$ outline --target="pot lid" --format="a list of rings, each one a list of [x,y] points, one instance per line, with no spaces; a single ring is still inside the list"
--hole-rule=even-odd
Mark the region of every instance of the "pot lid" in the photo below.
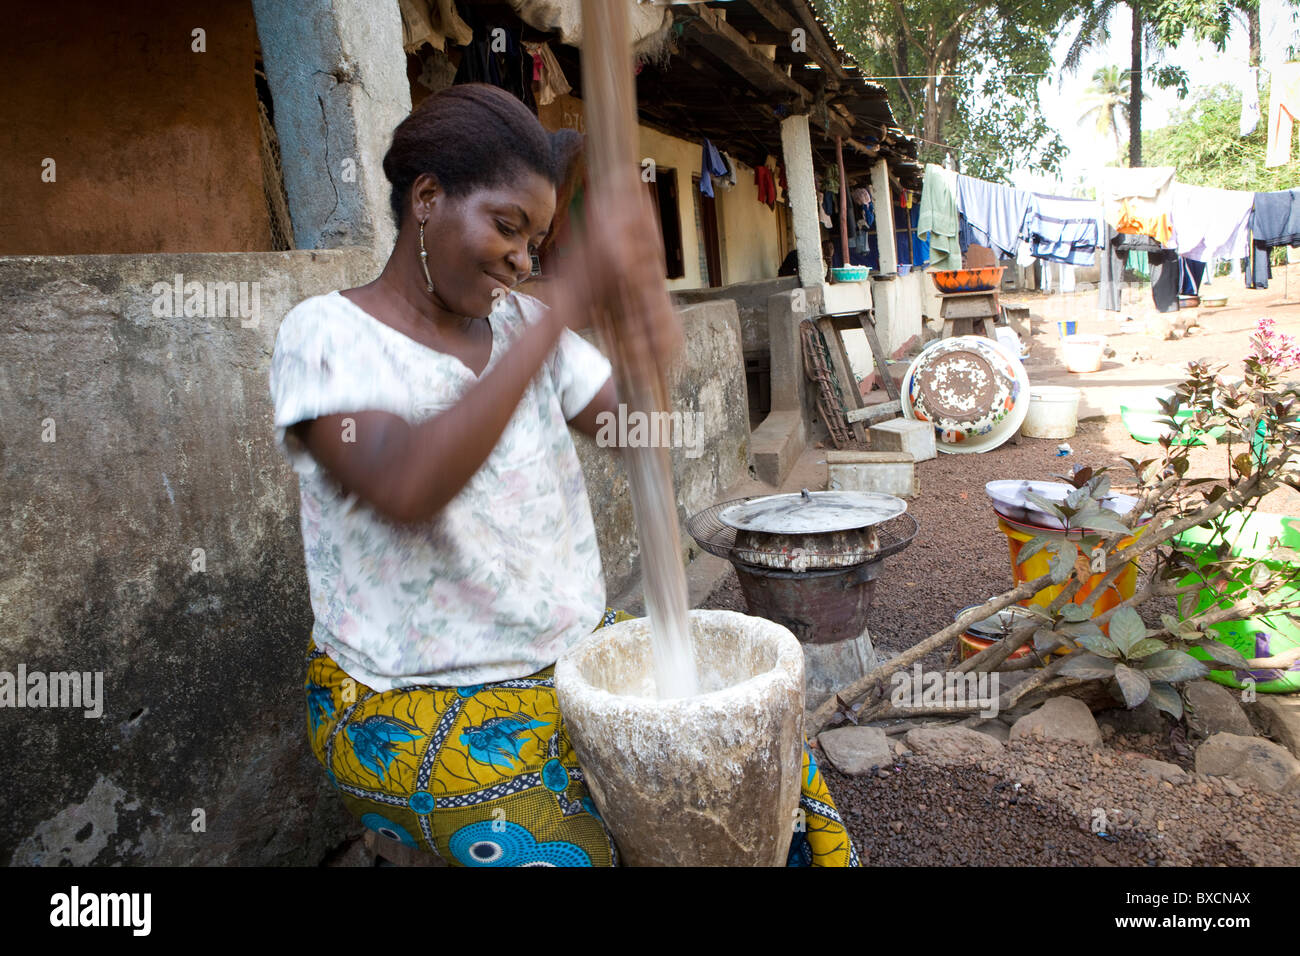
[[[723,510],[717,517],[723,524],[739,530],[781,534],[805,534],[828,533],[857,529],[877,524],[904,513],[907,507],[906,502],[894,496],[879,493],[838,491],[812,492],[805,489],[799,493],[769,496],[753,499]]]

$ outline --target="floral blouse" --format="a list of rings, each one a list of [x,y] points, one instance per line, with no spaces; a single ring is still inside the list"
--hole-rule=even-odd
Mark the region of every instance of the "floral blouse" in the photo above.
[[[340,487],[287,427],[324,415],[375,410],[391,412],[416,425],[453,406],[479,379],[459,359],[427,347],[381,322],[337,292],[306,299],[287,314],[278,332],[270,372],[276,442],[299,476],[303,543],[315,621],[312,639],[357,681],[378,691],[415,685],[463,686],[526,676],[548,665],[597,625],[604,610],[605,587],[592,515],[578,458],[566,422],[589,404],[610,376],[610,364],[595,347],[568,329],[524,395],[495,448],[477,473],[434,519],[418,524],[395,524]],[[515,292],[500,298],[489,317],[493,340],[487,373],[546,306],[534,297]]]

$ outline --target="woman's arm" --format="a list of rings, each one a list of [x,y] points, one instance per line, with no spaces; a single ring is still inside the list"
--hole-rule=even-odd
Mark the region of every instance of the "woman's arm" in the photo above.
[[[416,426],[389,412],[365,411],[324,416],[293,426],[316,461],[330,472],[347,492],[353,493],[383,515],[399,523],[428,521],[455,497],[486,460],[497,443],[530,382],[551,352],[565,324],[552,309],[542,319],[529,325],[499,362],[452,408]],[[343,426],[346,418],[355,423],[350,435]]]

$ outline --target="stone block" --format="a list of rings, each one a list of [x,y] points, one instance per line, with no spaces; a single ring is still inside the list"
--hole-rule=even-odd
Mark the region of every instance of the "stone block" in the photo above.
[[[936,458],[936,443],[934,427],[928,423],[904,418],[900,418],[871,426],[869,433],[872,451],[889,452],[909,452],[917,463]]]
[[[876,768],[890,766],[893,762],[893,753],[886,735],[876,727],[843,727],[822,732],[818,737],[818,743],[831,764],[842,773],[855,776],[867,773]]]
[[[885,452],[829,451],[827,455],[828,475],[828,489],[833,490],[875,492],[910,498],[919,493],[913,456],[907,452],[889,451]]]
[[[1217,733],[1198,748],[1195,755],[1196,772],[1208,775],[1227,776],[1240,783],[1248,783],[1267,791],[1288,792],[1300,788],[1300,762],[1281,746],[1270,741],[1227,733]]]
[[[1098,726],[1088,706],[1080,700],[1069,697],[1057,697],[1048,700],[1040,708],[1018,720],[1011,728],[1011,739],[1040,736],[1048,740],[1067,741],[1095,747],[1101,745],[1102,739]]]
[[[806,439],[803,420],[799,411],[773,411],[752,433],[750,446],[756,475],[761,481],[773,486],[779,486],[791,470],[805,446]]]

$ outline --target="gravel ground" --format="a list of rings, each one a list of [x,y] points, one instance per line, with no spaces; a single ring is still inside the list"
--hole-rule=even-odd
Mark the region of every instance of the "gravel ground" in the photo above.
[[[872,775],[849,777],[822,763],[823,772],[865,863],[884,866],[957,865],[1293,866],[1300,863],[1300,799],[1270,794],[1220,778],[1189,774],[1177,784],[1158,780],[1139,771],[1137,764],[1146,754],[1106,747],[1096,751],[1070,744],[1015,739],[1002,754],[963,764],[900,756],[893,767]]]

